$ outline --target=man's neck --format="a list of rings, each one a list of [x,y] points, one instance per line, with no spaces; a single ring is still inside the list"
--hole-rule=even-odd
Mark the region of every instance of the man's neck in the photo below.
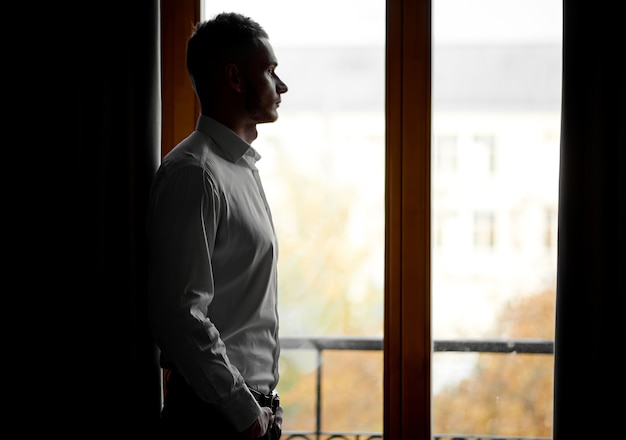
[[[203,114],[215,120],[228,128],[249,144],[251,144],[257,138],[258,134],[256,123],[247,122],[243,122],[237,118],[230,118],[225,115],[220,115],[202,112]]]

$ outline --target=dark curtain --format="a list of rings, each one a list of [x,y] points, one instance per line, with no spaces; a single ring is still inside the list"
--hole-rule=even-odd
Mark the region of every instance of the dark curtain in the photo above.
[[[559,224],[555,360],[554,440],[568,440],[579,438],[617,438],[624,429],[623,422],[625,370],[621,360],[621,349],[626,335],[624,298],[626,294],[625,230],[626,226],[625,180],[626,120],[626,65],[624,61],[625,36],[618,23],[618,2],[604,1],[594,2],[564,1],[562,126],[559,199]]]
[[[54,62],[46,68],[64,70],[63,83],[47,83],[48,88],[63,89],[51,112],[60,135],[53,138],[60,147],[60,165],[53,171],[68,183],[64,194],[70,196],[69,216],[63,213],[64,227],[73,239],[59,244],[58,255],[63,255],[62,286],[57,297],[65,300],[66,313],[56,315],[57,323],[66,329],[63,336],[57,338],[63,349],[45,365],[59,365],[62,374],[51,379],[55,389],[46,406],[59,412],[54,424],[63,432],[76,431],[79,438],[148,433],[158,418],[161,402],[160,376],[155,345],[150,334],[146,311],[147,281],[147,242],[145,232],[145,216],[149,186],[160,159],[161,125],[160,28],[159,0],[112,1],[77,3],[67,14],[58,12],[47,27],[62,37],[54,46]]]

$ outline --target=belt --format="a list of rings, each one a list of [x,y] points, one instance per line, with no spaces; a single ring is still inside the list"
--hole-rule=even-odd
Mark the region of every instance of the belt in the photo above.
[[[248,387],[251,393],[260,406],[267,407],[271,408],[273,413],[275,413],[277,408],[280,406],[280,398],[277,392],[273,391],[269,394],[264,394],[252,388]]]

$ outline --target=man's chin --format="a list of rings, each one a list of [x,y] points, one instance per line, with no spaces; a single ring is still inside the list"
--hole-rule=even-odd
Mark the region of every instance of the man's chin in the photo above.
[[[273,123],[274,122],[278,119],[278,115],[276,112],[275,114],[267,117],[263,118],[257,120],[257,124]]]

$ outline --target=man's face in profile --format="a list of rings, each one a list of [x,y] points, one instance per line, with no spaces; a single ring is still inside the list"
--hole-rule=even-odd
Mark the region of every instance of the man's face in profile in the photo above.
[[[264,38],[259,40],[261,43],[259,48],[253,53],[248,61],[241,67],[241,74],[242,88],[244,95],[244,105],[249,118],[255,123],[264,123],[273,122],[278,118],[278,114],[277,110],[281,101],[281,94],[287,92],[287,86],[276,74],[277,60],[272,47],[268,39]]]

